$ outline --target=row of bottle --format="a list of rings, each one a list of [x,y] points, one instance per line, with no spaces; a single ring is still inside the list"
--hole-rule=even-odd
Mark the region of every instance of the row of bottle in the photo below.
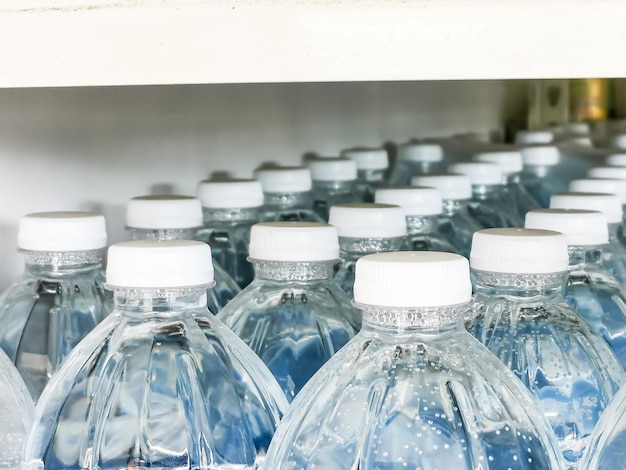
[[[367,248],[363,250],[357,250],[357,255],[371,251],[386,251],[390,249],[397,249],[392,245],[388,246],[384,245],[370,246],[371,238],[384,240],[386,237],[384,229],[387,228],[389,219],[397,221],[391,225],[396,227],[398,236],[390,238],[402,239],[401,234],[405,232],[404,219],[404,213],[398,211],[397,208],[377,206],[352,206],[348,205],[343,207],[340,206],[335,209],[336,214],[343,214],[343,219],[352,220],[351,224],[345,225],[345,220],[343,228],[341,223],[342,217],[336,218],[335,223],[339,232],[343,230],[343,235],[344,241],[349,242],[354,246],[362,247],[369,244]],[[162,203],[170,203],[173,201],[189,203],[198,203],[191,198],[159,198],[154,199],[146,198],[143,199],[139,198],[129,205],[129,227],[135,227],[134,233],[134,237],[176,238],[181,237],[186,238],[188,234],[177,233],[180,232],[190,232],[190,228],[186,227],[176,226],[176,222],[172,223],[157,222],[157,225],[142,227],[142,224],[138,222],[131,222],[132,218],[132,213],[131,206],[139,204],[148,205],[152,205],[155,203],[161,204],[162,208],[158,212],[167,220],[165,216],[167,212]],[[41,256],[37,256],[38,248],[28,245],[29,236],[22,236],[22,229],[20,238],[26,240],[26,245],[20,244],[21,248],[27,251],[26,255],[28,263],[36,269],[48,266],[72,266],[81,261],[76,259],[76,254],[75,249],[64,252],[63,247],[54,246],[50,246],[42,251],[48,251]],[[58,289],[63,287],[54,283],[45,282],[38,285],[38,289],[33,297],[31,293],[32,298],[45,298],[45,294],[48,294],[48,303],[43,302],[36,308],[32,309],[39,311],[40,315],[35,315],[38,319],[32,321],[30,327],[33,331],[37,331],[37,323],[41,327],[42,321],[47,321],[42,318],[44,313],[48,311],[55,312],[54,322],[58,321],[62,324],[67,324],[66,319],[62,315],[58,315],[59,311],[63,314],[63,309],[59,309],[54,304],[53,294],[58,293]],[[19,348],[24,349],[22,369],[28,369],[28,367],[34,367],[42,362],[41,354],[37,354],[37,351],[27,351],[33,344],[40,347],[45,344],[46,340],[40,337],[38,342],[35,336],[35,341],[23,341],[27,344],[20,344]],[[378,193],[384,195],[386,192],[388,197],[395,194],[396,198],[404,194],[403,197],[411,195],[418,198],[418,202],[420,197],[425,200],[433,199],[432,195],[434,194],[432,189],[416,188],[411,190],[383,190]],[[265,270],[261,269],[262,272],[270,272],[280,267],[285,260],[277,260],[273,259],[284,243],[279,243],[271,249],[267,249],[270,254],[265,255],[269,258],[266,263]],[[42,227],[31,229],[31,232],[40,234],[40,238],[39,242],[46,239],[48,235],[56,233],[51,227]],[[374,223],[363,223],[363,220],[367,222],[371,215],[381,212],[385,214],[390,214],[393,212],[396,214],[395,219],[384,218],[373,218]],[[293,269],[286,269],[284,273],[274,281],[284,282],[288,280],[288,276],[292,275]],[[363,236],[363,232],[360,231],[360,226],[369,227],[369,231],[378,229],[377,233],[371,233],[367,236]],[[89,289],[77,284],[72,288],[79,292],[88,292]],[[304,299],[296,299],[292,294],[291,302],[296,304],[300,302],[309,303],[306,296]],[[37,219],[53,219],[49,217],[30,217],[30,223]],[[180,209],[171,211],[174,218],[181,214]],[[224,193],[225,183],[219,183],[218,185],[221,189],[220,193]],[[98,251],[98,248],[86,248],[86,252],[93,251]],[[88,260],[91,253],[78,253],[82,256],[85,254]],[[594,196],[590,196],[585,199],[599,199]],[[327,265],[332,264],[330,259],[325,261]],[[562,196],[566,199],[576,195]],[[210,242],[211,246],[216,244],[216,240]],[[31,233],[31,238],[36,238],[35,234]],[[56,243],[63,243],[63,240],[57,240]],[[68,336],[76,338],[75,333]],[[283,174],[287,172],[280,170],[278,172]],[[434,214],[425,214],[431,216],[436,215],[436,211]],[[73,230],[74,234],[81,231]],[[225,214],[231,211],[221,211]],[[300,261],[306,264],[309,261]],[[424,249],[437,249],[432,247]],[[61,276],[63,272],[59,272],[58,275]],[[399,218],[397,214],[403,214]],[[47,235],[41,238],[41,234]],[[48,324],[53,321],[47,320]],[[268,238],[276,238],[275,234],[274,236]],[[251,181],[244,184],[251,184]],[[221,212],[219,209],[214,212]],[[352,219],[349,218],[352,212]],[[64,264],[67,258],[68,263]],[[415,206],[420,206],[416,202]],[[51,256],[56,258],[51,260]],[[263,325],[264,329],[268,325]],[[205,207],[205,216],[207,211]],[[50,238],[54,239],[54,235]],[[348,240],[353,238],[356,240]],[[100,249],[104,244],[100,245]],[[327,268],[324,272],[328,272]],[[25,224],[28,225],[28,220]],[[419,219],[421,217],[414,217]],[[282,366],[284,369],[284,362]],[[36,240],[35,245],[38,243]]]
[[[164,468],[259,468],[264,463],[266,468],[441,468],[451,462],[466,468],[573,468],[581,458],[615,458],[604,434],[594,440],[591,435],[601,412],[626,382],[626,374],[606,343],[562,296],[564,283],[575,290],[575,271],[568,272],[568,236],[552,231],[528,229],[487,229],[475,233],[470,260],[476,293],[473,300],[467,261],[459,255],[437,252],[397,252],[368,255],[357,262],[353,302],[362,312],[362,320],[330,279],[338,253],[336,230],[329,225],[295,222],[254,225],[250,250],[257,263],[256,280],[246,289],[258,303],[250,305],[245,292],[216,318],[206,309],[206,292],[214,280],[209,245],[191,241],[140,241],[120,243],[110,248],[106,282],[114,294],[114,311],[71,352],[39,400],[24,456],[26,468],[117,468],[130,465]],[[289,410],[285,390],[303,386]],[[626,424],[622,416],[606,413],[622,429]],[[534,212],[537,225],[550,212]],[[583,453],[591,437],[591,448],[606,452]],[[601,214],[589,211],[578,214],[601,219]],[[577,214],[557,212],[559,220]],[[319,369],[310,381],[302,376]],[[13,402],[5,409],[18,412]]]

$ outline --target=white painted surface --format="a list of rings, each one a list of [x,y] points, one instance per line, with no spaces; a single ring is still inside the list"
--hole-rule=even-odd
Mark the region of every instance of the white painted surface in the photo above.
[[[272,160],[297,165],[306,151],[335,156],[341,148],[357,145],[379,145],[387,141],[403,142],[412,137],[443,136],[459,132],[498,130],[509,117],[524,117],[524,83],[495,81],[491,82],[453,82],[225,85],[0,90],[0,261],[0,289],[21,270],[21,257],[15,253],[16,230],[20,216],[25,213],[44,210],[97,209],[106,215],[111,242],[125,237],[123,225],[125,203],[130,197],[170,189],[174,192],[194,195],[197,182],[215,171],[231,170],[235,176],[249,177],[259,162]]]
[[[626,76],[626,63],[621,59],[626,41],[626,3],[622,0],[235,0],[149,0],[121,1],[73,0],[4,0],[0,6],[0,87],[113,85],[130,84],[209,83],[395,80],[611,77]]]

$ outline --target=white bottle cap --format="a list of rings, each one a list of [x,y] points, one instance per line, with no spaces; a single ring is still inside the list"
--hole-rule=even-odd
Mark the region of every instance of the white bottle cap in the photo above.
[[[566,138],[560,141],[559,143],[565,145],[570,145],[586,147],[593,147],[593,143],[589,137],[579,136],[581,137],[572,137]]]
[[[590,178],[621,179],[626,179],[626,167],[614,166],[602,166],[600,167],[595,167],[588,170],[587,176]]]
[[[398,159],[401,160],[417,162],[439,162],[443,160],[443,151],[440,145],[432,143],[414,142],[409,142],[398,146]]]
[[[343,158],[318,158],[312,159],[307,162],[308,167],[311,173],[311,177],[313,181],[352,181],[357,179],[357,169],[355,161],[347,158]]]
[[[572,192],[582,192],[603,193],[614,194],[618,196],[622,204],[626,204],[626,180],[616,179],[578,179],[570,181],[569,190]]]
[[[498,165],[493,163],[471,162],[466,162],[464,163],[456,163],[449,166],[447,170],[451,173],[457,173],[465,175],[469,178],[472,185],[501,185],[503,181],[502,171]]]
[[[264,201],[263,190],[260,182],[252,179],[234,179],[232,180],[217,181],[209,180],[201,181],[198,186],[198,197],[203,207],[211,209],[233,209],[254,208],[262,206]]]
[[[406,216],[420,216],[437,215],[442,213],[442,200],[441,193],[437,189],[429,187],[419,187],[414,186],[410,187],[381,188],[375,191],[375,203],[396,205],[403,208]]]
[[[611,144],[612,147],[622,149],[626,149],[626,134],[619,134],[612,136],[610,140]]]
[[[107,286],[114,288],[170,288],[189,287],[209,285],[213,282],[214,274],[210,246],[202,242],[186,240],[157,241],[151,240],[143,240],[117,243],[109,247],[106,274]]]
[[[551,196],[550,201],[550,208],[563,209],[578,209],[583,210],[598,211],[603,213],[608,224],[610,224],[622,222],[623,209],[620,198],[614,194],[598,193],[566,192],[564,193],[556,193]]]
[[[588,123],[582,122],[571,122],[569,123],[565,123],[561,125],[561,127],[565,133],[580,135],[585,135],[590,133],[590,128]]]
[[[606,217],[602,212],[572,209],[538,209],[527,212],[525,219],[525,228],[548,230],[559,232],[565,235],[569,246],[582,246],[599,245],[608,243],[609,237]]]
[[[436,252],[389,252],[367,255],[359,259],[356,264],[354,291],[354,299],[356,303],[363,305],[406,308],[451,306],[470,302],[472,288],[470,280],[468,262],[466,258],[456,254]]]
[[[202,210],[200,202],[197,198],[188,196],[166,195],[154,195],[131,198],[127,204],[126,217],[126,225],[131,228],[146,229],[188,229],[202,226]]]
[[[472,195],[472,189],[471,182],[468,176],[463,174],[431,174],[429,175],[422,175],[414,176],[411,180],[411,184],[415,186],[426,187],[432,187],[439,190],[443,200],[464,200],[471,199]]]
[[[33,213],[23,216],[19,222],[18,237],[18,249],[33,251],[65,252],[101,249],[106,246],[107,238],[105,220],[102,215],[90,212],[71,211],[66,212],[49,212]]]
[[[351,149],[346,149],[341,152],[341,156],[347,158],[352,159],[356,164],[358,170],[379,170],[388,168],[389,163],[387,151],[381,148],[353,148]]]
[[[339,259],[339,248],[337,231],[335,227],[327,224],[308,222],[263,222],[252,226],[249,250],[250,259],[257,260],[293,262],[322,261]]]
[[[554,136],[552,132],[545,130],[527,130],[523,131],[519,131],[516,133],[515,142],[517,144],[547,144],[553,142]]]
[[[531,274],[553,273],[567,271],[569,263],[566,237],[560,233],[552,231],[516,228],[501,228],[497,229],[486,229],[475,232],[473,236],[470,257],[470,265],[472,269],[489,272]]]
[[[300,167],[274,167],[268,168],[258,169],[254,171],[254,178],[261,183],[264,193],[294,193],[310,191],[312,186],[311,175],[308,168]]]
[[[395,205],[372,203],[348,203],[331,206],[329,216],[329,223],[337,228],[339,237],[358,238],[380,238],[401,237],[406,234],[406,224],[405,211],[400,207]]]
[[[626,153],[616,153],[618,154],[613,154],[606,157],[606,164],[610,166],[626,166]]]
[[[524,166],[525,165],[550,166],[558,165],[560,158],[560,154],[558,148],[554,146],[542,145],[540,146],[531,146],[520,149]]]
[[[506,175],[522,171],[523,165],[521,153],[517,151],[495,151],[491,152],[487,152],[475,154],[472,158],[473,161],[480,162],[493,163],[498,165],[502,173]]]

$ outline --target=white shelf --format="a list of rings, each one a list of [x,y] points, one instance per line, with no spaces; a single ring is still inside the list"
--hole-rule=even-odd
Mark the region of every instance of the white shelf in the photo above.
[[[91,0],[4,0],[0,8],[0,87],[72,86],[201,83],[404,80],[460,79],[613,77],[626,76],[626,62],[621,60],[626,37],[626,3],[622,0],[296,0],[202,0],[145,0],[108,2]]]

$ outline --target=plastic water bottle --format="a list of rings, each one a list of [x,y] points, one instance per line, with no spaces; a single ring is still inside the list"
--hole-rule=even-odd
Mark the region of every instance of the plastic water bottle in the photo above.
[[[14,365],[0,348],[0,388],[2,392],[0,396],[0,469],[5,470],[16,470],[20,468],[22,460],[22,451],[27,434],[31,427],[34,409],[32,399],[22,379]]]
[[[565,294],[566,301],[588,322],[591,327],[607,341],[624,368],[626,368],[626,292],[620,283],[602,265],[602,249],[608,242],[608,231],[606,217],[600,212],[569,209],[543,209],[529,212],[526,217],[526,228],[551,230],[561,232],[567,237],[570,265]]]
[[[394,205],[370,203],[363,203],[359,204],[346,204],[336,205],[331,208],[329,223],[336,227],[339,235],[340,257],[342,261],[334,276],[334,282],[352,298],[354,281],[355,266],[358,259],[368,254],[401,250],[407,231],[405,212],[401,207]]]
[[[259,221],[297,221],[322,222],[321,218],[313,212],[313,203],[311,191],[312,187],[311,175],[308,168],[300,167],[273,167],[255,170],[254,176],[262,185],[264,196],[264,204],[259,216]]]
[[[462,256],[469,257],[473,233],[483,228],[481,224],[469,214],[468,208],[472,197],[472,186],[470,180],[466,175],[456,174],[439,174],[437,175],[425,175],[417,176],[412,179],[412,184],[416,186],[431,187],[438,189],[442,197],[443,209],[440,218],[439,230],[453,245]]]
[[[521,153],[517,151],[491,151],[473,155],[473,159],[478,162],[494,163],[498,165],[502,173],[505,192],[508,198],[509,210],[513,210],[517,212],[518,217],[523,221],[526,213],[531,210],[536,209],[540,207],[538,201],[531,196],[521,183],[521,173],[523,169],[523,162]]]
[[[310,378],[325,362],[354,336],[360,327],[360,317],[348,298],[332,281],[333,267],[337,263],[339,252],[336,228],[325,224],[288,222],[276,223],[263,223],[253,226],[250,247],[250,258],[254,264],[256,276],[252,283],[217,316],[257,353],[276,378],[287,399],[291,401]]]
[[[558,439],[565,459],[571,467],[576,467],[582,456],[594,427],[602,412],[622,385],[626,384],[626,373],[608,345],[564,299],[563,291],[568,275],[568,260],[567,241],[564,235],[551,231],[527,229],[489,229],[477,232],[474,236],[470,260],[475,285],[474,316],[466,326],[469,331],[508,366],[525,384],[537,400],[539,408],[550,423]]]
[[[523,161],[523,168],[521,176],[521,183],[531,196],[538,202],[541,207],[545,208],[549,207],[550,196],[555,193],[568,191],[568,182],[562,177],[562,173],[559,166],[560,156],[558,149],[553,146],[529,146],[520,149]]]
[[[615,468],[622,468],[626,457],[626,387],[622,387],[618,394],[615,396],[600,418],[590,439],[589,444],[579,468],[586,470],[607,470]]]
[[[242,180],[210,181],[201,181],[198,187],[198,197],[202,205],[204,227],[198,234],[198,239],[207,242],[211,247],[214,264],[223,267],[241,288],[246,286],[253,280],[254,272],[251,264],[247,261],[251,227],[259,221],[259,212],[263,204],[263,191],[260,183],[255,180]]]
[[[273,470],[306,469],[342,470],[347,469],[375,470],[427,469],[490,470],[515,469],[564,469],[553,433],[524,386],[497,358],[467,333],[461,324],[465,313],[470,310],[471,287],[466,259],[454,254],[430,252],[404,252],[369,255],[358,260],[354,302],[362,311],[362,330],[316,374],[296,399],[279,427],[268,452],[266,467]]]
[[[20,372],[33,398],[37,400],[48,381],[77,343],[110,312],[112,306],[104,291],[104,274],[102,270],[102,256],[107,240],[104,216],[89,212],[45,212],[26,215],[20,220],[18,232],[18,248],[25,256],[25,271],[0,297],[0,345]]]
[[[418,142],[408,142],[398,147],[397,158],[395,162],[389,178],[389,185],[394,186],[407,186],[411,184],[411,177],[423,174],[437,174],[445,171],[444,156],[442,147],[436,143]]]
[[[624,232],[624,218],[623,213],[626,200],[626,180],[590,179],[581,179],[570,182],[570,191],[574,192],[589,193],[595,194],[600,193],[608,193],[617,196],[622,207],[619,211],[620,219],[617,219],[618,210],[616,206],[606,209],[593,209],[589,207],[580,207],[580,209],[599,210],[607,215],[607,219],[609,224],[609,243],[603,255],[605,266],[619,281],[626,286],[626,238]],[[553,207],[552,201],[550,206]]]
[[[498,165],[492,163],[474,162],[458,163],[450,165],[448,169],[449,173],[457,173],[465,175],[469,178],[472,185],[472,199],[468,207],[469,212],[484,228],[517,227],[523,226],[523,221],[515,209],[510,207],[510,203],[503,180],[502,173]]]
[[[389,165],[388,155],[386,150],[381,148],[353,148],[341,151],[341,156],[354,160],[357,167],[357,176],[356,191],[359,201],[368,202],[373,202],[376,189],[385,185],[386,175]]]
[[[330,207],[336,204],[350,202],[358,202],[358,197],[355,193],[356,186],[357,172],[356,164],[353,160],[346,158],[316,158],[308,161],[308,167],[311,173],[312,181],[313,208],[317,215],[325,221],[328,221]]]
[[[186,196],[165,195],[167,196],[144,196],[132,198],[127,204],[126,223],[133,240],[193,240],[202,224],[202,210],[200,202],[197,198]],[[214,273],[215,285],[207,292],[208,307],[211,312],[217,313],[236,295],[240,292],[239,286],[218,264],[214,264]]]
[[[405,251],[436,251],[457,253],[457,249],[452,244],[439,230],[440,220],[443,208],[441,194],[437,189],[426,187],[399,187],[395,188],[382,188],[377,190],[375,194],[376,203],[380,203],[400,206],[404,210],[406,218],[407,232],[401,249]]]
[[[102,469],[122,468],[231,469],[256,469],[261,466],[270,441],[287,404],[271,374],[255,354],[206,309],[206,293],[214,278],[209,245],[195,241],[133,241],[115,244],[109,249],[106,286],[114,291],[115,311],[75,349],[46,389],[37,405],[33,429],[26,444],[24,469],[63,468]]]
[[[554,141],[554,135],[552,131],[546,130],[523,130],[517,132],[515,138],[515,144],[522,145],[534,145],[549,144]]]

